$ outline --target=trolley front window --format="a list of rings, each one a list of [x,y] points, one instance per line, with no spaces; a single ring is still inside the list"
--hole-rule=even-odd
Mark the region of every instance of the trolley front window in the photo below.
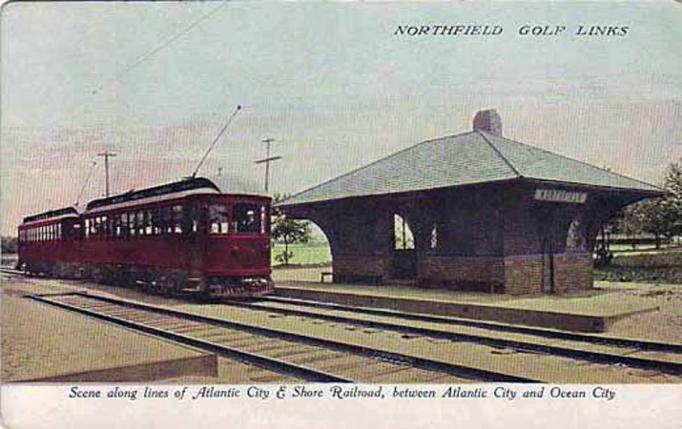
[[[233,211],[233,218],[234,232],[239,233],[264,233],[267,229],[267,216],[265,216],[266,210],[264,205],[243,203],[241,204],[235,204]]]

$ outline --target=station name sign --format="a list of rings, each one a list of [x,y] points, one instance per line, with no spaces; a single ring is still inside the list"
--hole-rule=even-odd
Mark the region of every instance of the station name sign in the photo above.
[[[534,197],[535,201],[541,201],[556,202],[567,203],[584,204],[587,198],[587,192],[580,192],[551,189],[536,189]]]

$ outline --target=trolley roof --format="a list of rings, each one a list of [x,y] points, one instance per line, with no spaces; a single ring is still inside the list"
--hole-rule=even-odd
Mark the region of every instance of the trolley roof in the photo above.
[[[191,178],[179,181],[135,191],[131,191],[121,194],[105,198],[94,200],[88,203],[86,207],[87,211],[102,207],[117,205],[134,201],[178,193],[186,193],[186,191],[205,191],[208,193],[221,193],[220,189],[211,181],[205,178]]]
[[[240,182],[219,177],[220,188],[212,179],[201,177],[199,178],[189,178],[179,181],[144,189],[137,191],[133,191],[106,198],[94,200],[87,204],[85,213],[90,214],[102,211],[115,210],[137,205],[141,203],[153,203],[200,194],[223,194],[256,196],[270,198]]]
[[[74,207],[67,207],[59,209],[52,210],[38,214],[27,216],[23,218],[23,224],[27,223],[59,218],[78,216],[79,214],[78,210]]]

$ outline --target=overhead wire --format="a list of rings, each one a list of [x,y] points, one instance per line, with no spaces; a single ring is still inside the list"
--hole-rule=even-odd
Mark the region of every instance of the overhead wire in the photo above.
[[[75,203],[76,204],[73,205],[78,206],[83,193],[91,177],[95,167],[97,163],[98,162],[94,161],[91,167],[87,177],[82,186]]]
[[[201,23],[219,11],[228,1],[220,1],[219,6],[200,16],[159,44],[153,47],[134,60],[118,72],[110,79],[92,91],[95,94],[103,89],[106,84],[118,81],[122,77],[154,55],[193,29]]]

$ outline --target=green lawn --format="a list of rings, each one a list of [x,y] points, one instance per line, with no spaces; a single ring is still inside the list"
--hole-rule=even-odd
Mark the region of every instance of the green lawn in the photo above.
[[[627,253],[617,254],[613,259],[609,265],[595,268],[593,272],[595,280],[619,281],[634,282],[657,282],[675,284],[682,284],[682,251],[679,248],[675,249],[668,249],[655,252]]]
[[[329,246],[325,244],[316,245],[306,244],[289,245],[289,250],[293,252],[293,256],[290,261],[290,265],[322,265],[331,263],[331,254]],[[284,246],[280,245],[275,245],[272,249],[272,266],[281,265],[274,257],[284,251]]]
[[[680,248],[672,245],[661,245],[661,249],[656,249],[656,246],[653,244],[639,245],[633,250],[632,246],[627,244],[612,244],[608,247],[612,252],[616,254],[641,253],[664,253],[673,250],[673,251]]]

